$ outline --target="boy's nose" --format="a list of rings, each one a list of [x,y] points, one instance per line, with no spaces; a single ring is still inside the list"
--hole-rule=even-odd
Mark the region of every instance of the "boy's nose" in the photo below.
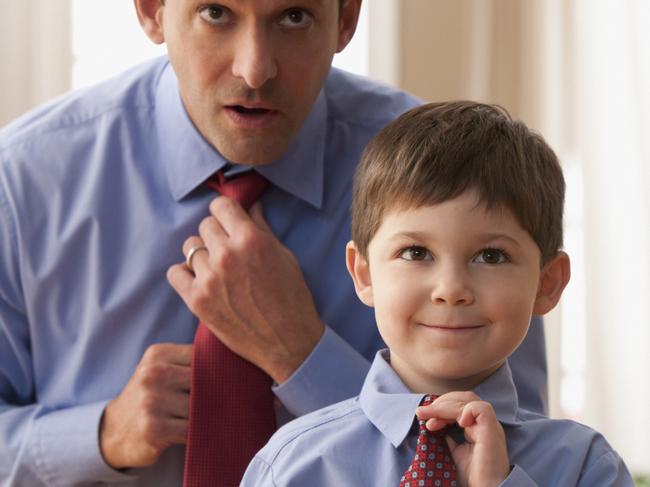
[[[268,80],[274,78],[277,74],[277,65],[273,48],[266,34],[259,29],[250,29],[241,35],[236,45],[232,68],[233,76],[243,79],[250,88],[255,89],[261,88]]]
[[[469,284],[468,276],[461,270],[454,268],[442,269],[436,277],[430,297],[433,304],[462,305],[468,305],[474,303],[474,295]]]

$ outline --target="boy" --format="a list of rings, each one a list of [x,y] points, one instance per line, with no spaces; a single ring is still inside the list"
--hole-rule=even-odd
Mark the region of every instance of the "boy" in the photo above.
[[[599,433],[572,421],[552,420],[519,407],[507,359],[525,337],[531,315],[544,315],[556,305],[570,276],[569,257],[561,251],[564,180],[556,156],[543,140],[497,107],[467,102],[429,104],[409,111],[379,133],[366,150],[356,175],[352,212],[352,240],[347,247],[347,266],[361,302],[374,308],[378,328],[389,349],[378,352],[359,396],[295,420],[281,429],[255,457],[242,481],[243,486],[384,486],[527,485],[569,486],[634,485],[620,457]]]

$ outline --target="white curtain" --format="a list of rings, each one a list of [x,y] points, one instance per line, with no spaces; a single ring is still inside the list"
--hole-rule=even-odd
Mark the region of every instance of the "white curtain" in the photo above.
[[[68,90],[70,86],[72,61],[69,0],[0,0],[0,127],[34,106]]]
[[[650,299],[650,29],[650,3],[646,0],[578,0],[576,4],[574,20],[578,97],[576,109],[577,139],[584,176],[584,229],[587,356],[587,422],[601,430],[620,452],[633,470],[650,473]]]

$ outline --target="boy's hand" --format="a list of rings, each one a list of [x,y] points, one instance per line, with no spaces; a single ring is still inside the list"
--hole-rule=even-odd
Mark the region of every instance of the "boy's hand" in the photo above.
[[[426,427],[431,431],[435,431],[455,422],[463,429],[466,442],[458,445],[451,437],[447,436],[447,441],[457,469],[458,486],[499,486],[509,473],[509,462],[504,431],[497,419],[491,404],[483,401],[473,392],[452,392],[442,395],[430,405],[419,407],[416,412],[419,419],[427,420]]]

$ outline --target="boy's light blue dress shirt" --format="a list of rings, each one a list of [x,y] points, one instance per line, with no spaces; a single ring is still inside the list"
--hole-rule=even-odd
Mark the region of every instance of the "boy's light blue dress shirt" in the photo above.
[[[132,481],[138,485],[181,485],[184,448],[172,447],[153,468],[116,472],[105,465],[98,449],[98,427],[105,404],[122,390],[148,346],[157,342],[192,343],[197,321],[166,281],[167,267],[183,260],[182,242],[196,231],[215,193],[200,186],[207,177],[227,163],[198,133],[182,107],[177,80],[165,57],[133,69],[93,88],[75,92],[40,108],[0,130],[0,486],[74,485],[78,483]],[[344,249],[349,236],[349,207],[353,172],[365,144],[386,124],[419,101],[411,96],[333,69],[305,124],[282,159],[258,169],[273,183],[262,199],[265,214],[276,236],[296,255],[327,330],[315,350],[289,380],[274,391],[292,415],[299,415],[358,394],[375,351],[383,346],[370,309],[359,303],[344,264]],[[530,350],[521,356],[520,382],[530,403],[542,408],[546,378],[542,326],[533,326],[526,343]]]
[[[377,353],[360,395],[302,417],[282,427],[256,456],[248,468],[242,482],[241,487],[298,487],[367,486],[397,487],[403,474],[414,457],[418,432],[414,413],[424,395],[411,393],[388,363],[389,352],[385,350]],[[501,485],[517,487],[530,486],[566,487],[633,486],[632,478],[622,460],[601,435],[586,426],[567,420],[554,420],[520,409],[509,366],[505,364],[473,391],[493,405],[498,419],[505,430],[512,471]],[[458,430],[455,440],[462,441],[462,432]]]

